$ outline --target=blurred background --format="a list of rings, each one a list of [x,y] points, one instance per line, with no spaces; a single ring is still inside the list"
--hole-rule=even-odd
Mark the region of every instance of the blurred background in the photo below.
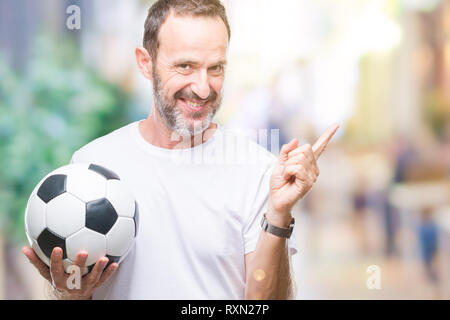
[[[329,124],[339,121],[341,128],[320,160],[321,174],[315,186],[295,209],[298,254],[292,260],[300,299],[450,299],[450,0],[224,0],[232,30],[223,104],[215,120],[227,127],[250,129],[280,129],[280,145],[297,136],[302,143],[312,143]],[[152,105],[151,84],[138,73],[134,58],[134,48],[142,43],[144,19],[153,1],[85,0],[0,0],[0,299],[45,299],[43,280],[22,255],[20,247],[26,243],[23,220],[25,206],[32,189],[45,174],[60,166],[68,163],[73,152],[88,142],[128,123],[146,117]],[[81,8],[81,29],[69,30],[66,23],[70,15],[65,11],[72,4]],[[379,288],[373,288],[373,268],[379,271]]]

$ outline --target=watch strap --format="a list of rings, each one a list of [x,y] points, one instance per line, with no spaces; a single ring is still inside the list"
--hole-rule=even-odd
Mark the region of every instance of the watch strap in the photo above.
[[[261,226],[263,230],[268,232],[274,235],[279,237],[283,237],[289,239],[293,231],[295,220],[293,217],[288,228],[284,228],[275,226],[269,223],[266,217],[266,213],[264,215],[261,222]]]

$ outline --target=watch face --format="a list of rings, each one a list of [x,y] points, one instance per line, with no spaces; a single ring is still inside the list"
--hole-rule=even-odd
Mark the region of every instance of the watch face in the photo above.
[[[265,215],[264,215],[261,221],[261,227],[264,229],[266,229],[267,225],[267,221]]]

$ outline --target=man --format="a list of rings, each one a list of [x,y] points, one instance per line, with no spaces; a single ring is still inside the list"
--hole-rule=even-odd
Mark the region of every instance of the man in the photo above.
[[[136,48],[135,53],[138,66],[142,74],[153,83],[154,105],[147,119],[130,124],[92,142],[75,152],[71,161],[96,163],[114,170],[134,193],[140,208],[140,230],[133,249],[119,267],[115,262],[105,269],[107,257],[99,259],[91,273],[83,278],[82,288],[69,290],[65,284],[68,276],[63,272],[60,248],[55,248],[52,253],[50,270],[38,259],[31,248],[26,247],[22,250],[62,298],[99,299],[285,299],[294,297],[289,255],[295,253],[295,241],[293,237],[289,239],[293,224],[291,208],[311,187],[319,175],[316,160],[338,127],[334,125],[322,136],[314,147],[307,145],[299,147],[296,138],[283,147],[278,158],[243,136],[227,131],[212,121],[221,101],[230,31],[224,8],[218,0],[159,0],[150,8],[146,22],[143,47]],[[74,264],[83,267],[88,253],[80,252]],[[260,223],[265,213],[264,231]]]

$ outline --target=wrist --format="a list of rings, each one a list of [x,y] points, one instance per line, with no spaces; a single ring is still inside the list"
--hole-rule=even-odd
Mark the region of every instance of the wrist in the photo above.
[[[275,226],[282,228],[288,228],[291,223],[292,219],[292,215],[290,211],[284,212],[280,212],[274,209],[272,205],[270,203],[269,205],[266,214],[267,221]]]
[[[292,215],[290,212],[281,214],[275,212],[271,210],[268,210],[266,214],[266,218],[269,223],[275,226],[283,228],[288,228],[290,225],[292,221]]]
[[[261,221],[261,227],[263,231],[270,233],[276,236],[281,238],[285,238],[289,239],[292,233],[295,221],[292,217],[288,227],[280,226],[284,224],[282,219],[276,220],[277,222],[278,220],[279,226],[274,223],[270,222],[267,218],[267,214],[263,214],[265,215]]]

